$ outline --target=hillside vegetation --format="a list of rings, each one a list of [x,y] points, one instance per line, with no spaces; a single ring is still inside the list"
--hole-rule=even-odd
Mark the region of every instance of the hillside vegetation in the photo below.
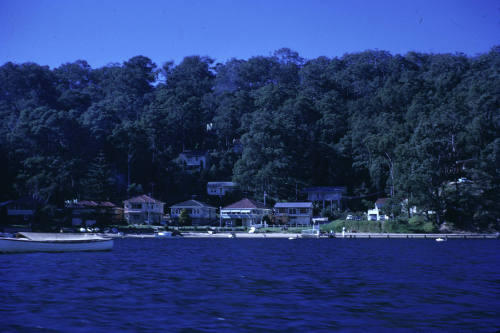
[[[205,192],[206,181],[235,180],[247,196],[261,198],[265,190],[269,200],[294,200],[303,186],[324,185],[346,186],[351,199],[346,203],[352,211],[370,208],[377,197],[391,197],[387,210],[394,215],[407,214],[399,204],[404,200],[424,213],[433,212],[430,217],[436,226],[447,220],[464,229],[498,227],[500,188],[500,49],[497,45],[488,53],[470,57],[460,54],[430,54],[411,52],[405,55],[393,55],[384,51],[368,51],[331,58],[304,59],[290,49],[280,49],[271,56],[256,56],[247,60],[232,59],[224,63],[216,63],[209,57],[189,56],[178,65],[168,61],[160,67],[145,56],[137,56],[125,62],[93,69],[84,59],[52,69],[33,63],[15,64],[9,62],[0,67],[0,185],[0,200],[32,195],[48,205],[57,206],[72,198],[119,201],[136,193],[151,193],[169,204]],[[181,151],[190,149],[210,151],[210,165],[200,173],[187,173],[173,161]]]

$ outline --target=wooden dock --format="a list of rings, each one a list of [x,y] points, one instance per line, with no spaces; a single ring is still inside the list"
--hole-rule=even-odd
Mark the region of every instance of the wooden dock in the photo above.
[[[434,234],[392,233],[347,233],[347,232],[343,234],[341,233],[330,234],[321,237],[339,238],[343,238],[378,239],[435,239],[439,238],[448,239],[496,239],[500,238],[500,236],[498,233],[492,234],[483,234],[465,233],[443,234]]]

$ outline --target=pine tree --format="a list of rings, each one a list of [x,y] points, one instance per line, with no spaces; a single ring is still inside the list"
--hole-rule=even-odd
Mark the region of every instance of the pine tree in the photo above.
[[[105,200],[110,200],[113,183],[110,167],[105,158],[105,154],[101,151],[99,154],[90,165],[86,177],[83,182],[84,188],[84,192],[86,195],[87,199],[102,201]]]

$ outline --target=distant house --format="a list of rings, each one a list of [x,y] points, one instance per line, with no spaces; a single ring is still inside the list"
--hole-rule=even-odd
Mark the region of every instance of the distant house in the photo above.
[[[146,195],[142,195],[124,201],[124,213],[126,221],[130,224],[159,224],[162,220],[164,213],[164,203],[160,201],[150,197]]]
[[[170,215],[173,220],[178,220],[180,213],[181,215],[182,210],[186,210],[192,221],[193,225],[206,225],[213,221],[217,219],[216,208],[199,201],[195,200],[190,200],[170,206]]]
[[[232,182],[208,182],[207,185],[207,191],[208,195],[215,196],[224,196],[229,192],[231,192],[237,189],[238,185],[236,183]]]
[[[199,172],[207,167],[207,163],[209,162],[209,155],[207,151],[197,150],[185,150],[180,153],[176,160],[176,162],[182,166],[186,172]]]
[[[310,224],[312,219],[313,211],[313,206],[312,202],[290,202],[286,203],[276,203],[274,207],[274,214],[277,219],[281,222],[291,224]]]
[[[322,202],[323,210],[325,207],[325,203],[329,201],[331,207],[339,210],[342,209],[342,199],[346,192],[346,187],[322,186],[318,187],[311,187],[305,188],[301,191],[308,194],[308,200],[312,202]]]
[[[368,210],[367,215],[368,220],[375,221],[388,220],[389,218],[388,216],[381,213],[382,206],[383,207],[384,207],[388,199],[389,198],[380,198],[375,202],[374,209],[372,209]]]
[[[267,208],[264,204],[247,198],[243,199],[221,209],[221,217],[224,221],[226,225],[235,226],[250,226],[262,223],[264,217],[270,214],[271,210]]]
[[[239,139],[233,139],[231,150],[234,153],[238,154],[242,154],[243,150],[243,146]]]
[[[26,197],[15,200],[11,200],[0,203],[0,219],[4,220],[4,224],[11,224],[9,225],[18,224],[20,225],[31,224],[34,222],[36,212],[41,205],[42,204],[38,201],[30,197]]]
[[[119,224],[123,217],[123,209],[108,201],[103,202],[99,202],[87,200],[69,200],[65,202],[65,206],[67,214],[71,220],[72,226],[90,226],[97,223],[102,224]]]

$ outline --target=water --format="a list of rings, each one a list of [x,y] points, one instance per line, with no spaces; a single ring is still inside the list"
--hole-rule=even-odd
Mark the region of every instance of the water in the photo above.
[[[67,332],[102,332],[125,331],[134,332],[189,331],[197,332],[274,331],[304,332],[341,330],[358,331],[384,331],[390,329],[401,331],[495,331],[500,329],[500,242],[496,240],[450,240],[441,244],[432,240],[360,239],[304,239],[291,241],[286,239],[116,239],[114,251],[95,253],[45,253],[0,255],[0,331]]]

